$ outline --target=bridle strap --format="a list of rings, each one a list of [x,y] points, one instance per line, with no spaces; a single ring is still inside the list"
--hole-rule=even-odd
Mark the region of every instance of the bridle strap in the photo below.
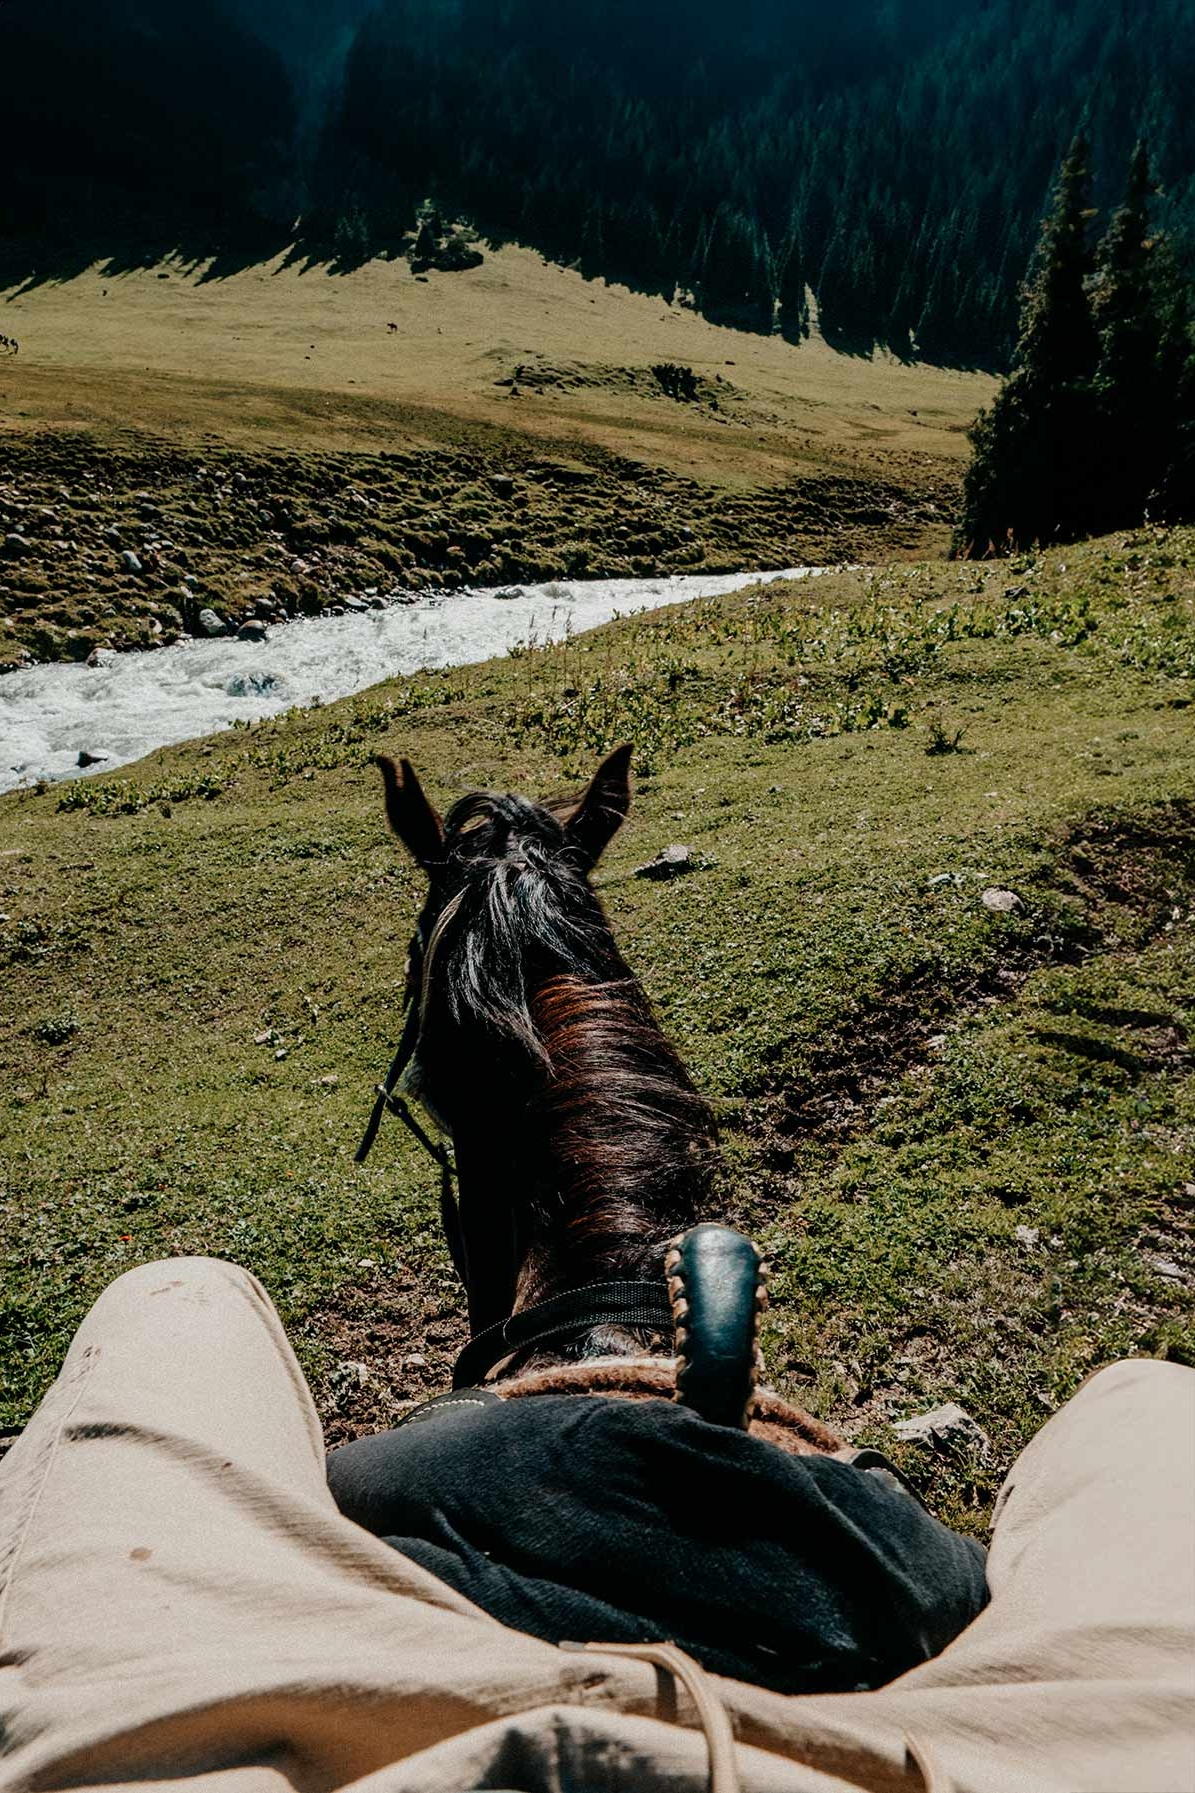
[[[405,1102],[393,1094],[396,1085],[413,1056],[419,1033],[421,1016],[419,1005],[412,1001],[409,1006],[400,1043],[383,1082],[375,1086],[376,1098],[364,1135],[355,1155],[355,1163],[364,1162],[373,1146],[384,1114],[389,1110],[403,1120],[434,1158],[442,1162],[443,1152],[414,1120]]]
[[[421,956],[418,999],[413,992],[408,1001],[406,1017],[399,1045],[383,1082],[375,1086],[376,1097],[363,1138],[355,1155],[355,1162],[363,1163],[371,1151],[385,1113],[394,1113],[439,1167],[441,1220],[452,1261],[463,1283],[468,1286],[463,1231],[459,1206],[453,1189],[454,1163],[448,1148],[434,1140],[412,1113],[408,1103],[394,1091],[418,1048],[433,956],[447,925],[454,918],[460,906],[463,893],[458,893],[439,917],[425,952],[418,932],[413,947]]]
[[[453,1373],[453,1389],[477,1386],[497,1363],[515,1352],[550,1342],[556,1344],[602,1326],[646,1328],[673,1334],[674,1317],[667,1291],[661,1281],[619,1281],[586,1285],[520,1311],[471,1338],[458,1356]]]
[[[408,1105],[393,1093],[404,1071],[414,1056],[419,1042],[434,956],[444,933],[460,909],[465,894],[462,889],[448,902],[436,921],[430,939],[424,949],[421,932],[417,932],[412,946],[420,955],[418,1000],[413,992],[408,999],[406,1019],[398,1047],[383,1083],[376,1085],[376,1100],[362,1141],[355,1155],[355,1162],[364,1162],[374,1143],[384,1114],[389,1110],[398,1116],[441,1167],[451,1173],[451,1160],[445,1149],[435,1144],[411,1114]]]

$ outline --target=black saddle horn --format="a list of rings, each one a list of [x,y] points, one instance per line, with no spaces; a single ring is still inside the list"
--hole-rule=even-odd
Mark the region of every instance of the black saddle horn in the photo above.
[[[665,1271],[676,1330],[676,1400],[712,1423],[745,1430],[750,1424],[760,1363],[758,1337],[760,1315],[766,1300],[766,1272],[761,1254],[749,1239],[729,1226],[705,1222],[683,1233],[670,1244],[665,1258]]]

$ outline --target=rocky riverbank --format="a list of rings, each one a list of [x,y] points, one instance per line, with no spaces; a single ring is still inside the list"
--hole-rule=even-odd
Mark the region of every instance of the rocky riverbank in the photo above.
[[[942,545],[957,489],[952,470],[927,463],[914,490],[872,478],[829,475],[744,492],[717,488],[585,444],[550,453],[513,440],[500,451],[426,448],[368,454],[188,449],[130,434],[108,441],[83,432],[59,431],[0,439],[0,670],[44,660],[86,660],[99,648],[131,649],[171,644],[182,636],[255,631],[293,618],[378,608],[428,590],[587,578],[625,578],[930,554]]]

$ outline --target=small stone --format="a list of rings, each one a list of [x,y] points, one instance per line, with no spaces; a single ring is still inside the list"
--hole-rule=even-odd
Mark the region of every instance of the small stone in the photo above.
[[[376,1260],[369,1257],[363,1257],[358,1259],[357,1263],[359,1268],[367,1268],[371,1269],[376,1267]]]
[[[943,872],[932,876],[928,881],[928,888],[933,889],[948,885],[958,885],[961,881],[958,874],[951,872]]]
[[[985,907],[995,912],[1008,914],[1023,912],[1026,906],[1021,898],[1015,892],[990,886],[981,893],[981,901]]]
[[[491,486],[496,495],[501,498],[508,498],[513,495],[515,487],[513,478],[507,475],[494,475],[491,479]]]
[[[926,1413],[896,1423],[892,1429],[902,1441],[929,1444],[937,1448],[947,1449],[966,1448],[974,1450],[983,1458],[990,1452],[990,1441],[979,1424],[956,1403],[947,1403]]]
[[[255,1034],[253,1043],[258,1046],[262,1046],[272,1043],[276,1037],[273,1029],[268,1029]]]
[[[110,755],[103,751],[95,752],[84,749],[79,751],[77,758],[77,764],[81,769],[91,766],[109,761]]]
[[[324,1088],[330,1089],[338,1087],[340,1082],[339,1076],[335,1074],[328,1074],[317,1079],[318,1086]]]
[[[143,570],[141,558],[132,550],[124,550],[120,555],[120,561],[125,571],[132,575],[139,575]]]
[[[290,565],[290,571],[293,576],[302,577],[310,572],[310,563],[305,559],[300,557],[293,560]]]
[[[192,589],[198,588],[201,582],[197,575],[191,572],[184,574],[182,583]]]
[[[410,1370],[427,1368],[427,1359],[425,1355],[418,1353],[414,1353],[407,1356],[402,1360],[404,1369]]]
[[[1018,1243],[1028,1250],[1036,1249],[1040,1241],[1040,1229],[1026,1225],[1018,1225],[1014,1230],[1014,1237]]]
[[[351,613],[360,613],[368,611],[370,605],[364,600],[355,596],[346,596],[343,600],[344,609]]]
[[[1185,1274],[1181,1266],[1171,1259],[1163,1257],[1145,1254],[1145,1260],[1156,1273],[1166,1281],[1185,1282]]]
[[[213,609],[206,607],[199,611],[198,618],[199,626],[207,636],[212,637],[221,636],[227,633],[227,625],[224,619]]]
[[[262,643],[267,639],[268,632],[265,623],[256,619],[249,619],[242,623],[235,633],[238,640]]]
[[[681,876],[697,867],[691,847],[683,844],[671,844],[661,850],[654,860],[635,868],[634,876],[658,880],[666,880]]]
[[[4,558],[15,559],[21,558],[33,552],[33,544],[27,537],[15,532],[5,536],[3,547]]]
[[[286,1059],[287,1055],[287,1048],[281,1047],[275,1051],[274,1056],[275,1062],[280,1062]]]

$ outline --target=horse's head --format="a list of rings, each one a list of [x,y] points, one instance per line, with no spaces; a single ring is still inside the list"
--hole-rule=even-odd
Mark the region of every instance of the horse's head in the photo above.
[[[696,1218],[711,1169],[713,1129],[709,1112],[659,1030],[646,998],[619,953],[588,876],[630,810],[629,747],[607,758],[578,802],[549,808],[515,795],[469,794],[440,819],[407,761],[380,760],[389,824],[428,877],[428,891],[409,954],[407,999],[412,1050],[403,1084],[453,1137],[460,1180],[463,1259],[474,1328],[578,1282],[658,1270],[665,1240]]]
[[[606,759],[578,804],[553,810],[513,794],[470,793],[440,821],[409,762],[380,758],[389,825],[428,876],[428,889],[408,957],[408,1000],[419,1006],[419,1039],[406,1085],[451,1132],[480,1093],[463,1082],[464,1060],[482,1055],[474,1070],[508,1088],[543,1063],[544,1048],[533,1010],[538,991],[554,978],[577,978],[590,985],[628,976],[587,876],[629,812],[629,746]]]

